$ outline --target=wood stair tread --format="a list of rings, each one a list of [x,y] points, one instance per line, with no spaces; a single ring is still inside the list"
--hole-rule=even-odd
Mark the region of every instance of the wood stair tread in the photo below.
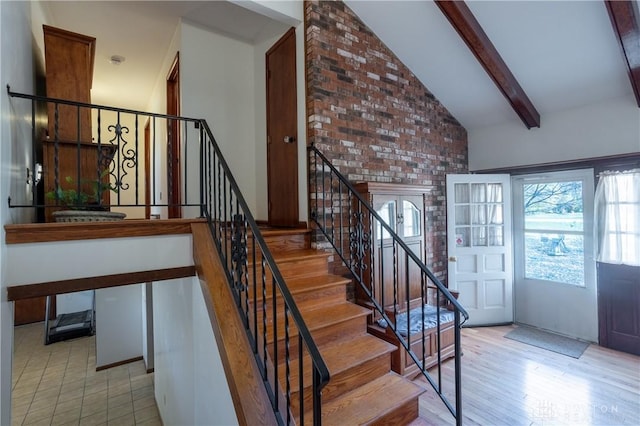
[[[323,402],[322,419],[324,425],[335,425],[354,424],[363,425],[370,424],[413,398],[416,398],[423,393],[424,389],[395,373],[391,372],[353,390],[330,401]],[[312,418],[312,412],[305,413],[305,418]]]
[[[303,250],[299,250],[288,252],[273,251],[272,254],[276,263],[292,262],[312,258],[326,258],[330,255],[328,253],[320,250],[310,249],[305,249]]]
[[[291,294],[294,296],[301,293],[316,291],[340,285],[344,286],[348,284],[350,280],[341,276],[324,273],[320,275],[315,275],[304,277],[294,277],[286,279],[285,282]],[[272,285],[266,285],[267,300],[272,298]],[[262,300],[262,295],[258,294],[258,300]]]
[[[335,341],[319,346],[319,350],[327,366],[332,377],[354,366],[388,353],[396,349],[396,346],[366,333],[356,336],[351,336],[347,339],[343,339]],[[297,381],[298,373],[298,359],[293,359],[290,364],[291,366],[291,379],[293,382]],[[306,374],[310,373],[312,366],[310,360],[306,358],[303,365]],[[307,384],[311,387],[311,382]]]
[[[304,301],[297,304],[298,307],[303,317],[311,323],[315,323],[317,321],[323,323],[333,323],[337,320],[357,317],[362,316],[366,316],[370,314],[370,310],[367,309],[353,303],[346,301],[329,306],[319,306],[313,301]],[[363,331],[367,329],[363,326]]]
[[[292,292],[297,291],[306,291],[310,289],[316,289],[338,285],[345,285],[351,282],[349,279],[338,275],[329,274],[325,272],[318,275],[314,275],[305,277],[293,277],[286,280],[287,285]]]
[[[260,231],[263,237],[268,237],[288,235],[298,235],[311,234],[312,230],[305,228],[294,229],[286,228],[261,228]]]
[[[370,314],[370,311],[352,303],[345,301],[341,303],[330,306],[317,306],[314,301],[308,301],[297,304],[299,310],[309,331],[319,330],[330,325],[342,322],[359,317],[365,317]],[[278,340],[285,338],[283,313],[278,314]],[[273,328],[269,327],[268,339],[270,342],[273,335]],[[289,331],[291,337],[297,335],[297,330],[295,327]],[[367,329],[363,322],[363,330]]]

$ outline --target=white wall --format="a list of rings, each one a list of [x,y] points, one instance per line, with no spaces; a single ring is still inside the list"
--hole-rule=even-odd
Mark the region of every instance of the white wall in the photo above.
[[[153,287],[151,282],[147,282],[141,286],[142,302],[143,306],[141,322],[142,328],[142,355],[147,371],[150,372],[154,369],[154,353],[153,330]]]
[[[85,291],[64,294],[56,295],[56,314],[58,315],[83,311],[93,309],[94,292],[91,290]]]
[[[183,21],[181,28],[180,66],[182,110],[182,116],[205,118],[251,210],[255,212],[256,207],[255,151],[256,138],[255,129],[255,100],[253,69],[253,47],[249,44],[228,38],[203,29],[195,24]],[[198,159],[198,144],[192,144],[189,158]],[[197,182],[198,167],[188,167],[196,175],[190,181]]]
[[[640,110],[631,95],[627,97],[611,99],[601,103],[541,116],[541,128],[528,130],[518,121],[507,124],[469,131],[469,170],[478,170],[573,160],[628,153],[640,152]]]
[[[156,120],[155,125],[151,127],[152,139],[152,144],[155,148],[151,153],[153,163],[150,167],[151,178],[154,185],[152,188],[151,202],[157,204],[166,203],[167,199],[167,186],[166,179],[167,175],[166,162],[166,122],[163,120]],[[180,39],[181,33],[179,24],[175,30],[174,34],[158,74],[152,95],[149,101],[147,109],[150,112],[163,114],[166,113],[166,78],[180,46]],[[168,218],[168,209],[165,207],[151,207],[151,215],[156,214],[163,218]]]
[[[103,367],[142,356],[143,352],[142,317],[142,294],[141,290],[142,284],[124,286],[96,290],[96,367]]]
[[[163,423],[168,425],[181,424],[232,425],[237,423],[232,401],[224,373],[198,279],[193,278],[153,283],[154,303],[155,387],[156,399]]]
[[[29,284],[68,279],[107,275],[186,266],[193,266],[192,237],[186,234],[180,235],[103,239],[36,243],[14,244],[4,247],[7,262],[12,265],[33,265],[34,259],[37,259],[38,267],[13,267],[8,270],[2,268],[5,275],[5,283],[12,285]],[[71,260],[73,267],[69,267]],[[138,310],[143,308],[138,305]]]
[[[0,424],[11,424],[11,372],[13,345],[13,304],[6,300],[7,268],[10,263],[7,255],[3,224],[27,222],[30,217],[26,210],[8,209],[6,201],[11,194],[17,200],[28,199],[30,195],[24,183],[25,167],[31,160],[29,152],[22,151],[14,152],[18,137],[26,138],[21,141],[31,141],[30,124],[25,121],[25,117],[30,117],[30,104],[9,99],[5,91],[6,85],[10,85],[12,90],[25,93],[33,93],[34,89],[31,24],[31,2],[11,2],[1,1],[0,6],[0,49],[2,56],[0,63],[0,144],[0,209],[0,397]]]

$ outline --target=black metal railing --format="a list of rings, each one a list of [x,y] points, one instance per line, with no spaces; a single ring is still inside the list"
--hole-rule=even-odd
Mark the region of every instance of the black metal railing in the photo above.
[[[9,97],[31,101],[32,172],[37,170],[37,162],[43,166],[41,179],[32,174],[28,183],[34,192],[31,202],[8,202],[11,208],[57,209],[65,202],[71,207],[87,207],[86,196],[92,195],[96,203],[110,209],[179,208],[182,217],[204,217],[207,221],[251,346],[278,424],[321,424],[321,391],[330,379],[329,372],[262,235],[207,123],[203,120],[143,112],[15,93],[9,90]],[[180,180],[169,172],[161,174],[155,160],[164,156],[168,168],[179,174]],[[49,117],[49,125],[39,127],[38,110]],[[149,180],[145,179],[140,169],[141,159],[146,157]],[[52,193],[51,200],[43,199],[43,193]],[[179,162],[180,167],[172,168],[173,162]],[[42,188],[40,179],[50,186]],[[177,140],[180,148],[170,146]],[[68,200],[62,197],[70,193]]]
[[[357,300],[374,309],[373,319],[390,328],[422,374],[433,387],[456,420],[457,424],[462,424],[461,373],[461,353],[460,330],[462,323],[468,319],[468,314],[453,295],[362,196],[314,145],[308,148],[309,155],[310,205],[311,217],[324,237],[333,247],[356,280],[356,293],[364,296],[364,300]],[[407,324],[406,332],[401,332],[396,321],[400,314],[415,310],[423,322],[426,316],[425,309],[435,309],[436,362],[427,363],[428,343],[424,324],[416,332]],[[443,323],[450,323],[446,312],[453,312],[454,370],[452,384],[454,404],[450,402],[443,380],[443,331],[452,329]],[[433,377],[429,370],[430,363],[437,366],[437,376]],[[388,256],[373,254],[387,251]]]
[[[166,209],[182,208],[183,214],[195,216],[200,213],[200,193],[190,182],[197,179],[198,168],[190,165],[198,163],[198,134],[189,128],[199,126],[200,119],[196,119],[159,114],[18,93],[7,90],[11,98],[30,100],[31,126],[31,163],[27,181],[31,189],[29,200],[17,194],[9,199],[9,207],[34,207],[50,221],[50,212],[66,208],[119,210],[134,218],[144,217],[144,208],[155,208],[154,215],[166,215]],[[174,150],[171,146],[177,139],[179,146]],[[179,173],[180,179],[173,179],[173,173]],[[177,131],[179,135],[176,139],[172,133]]]
[[[304,402],[312,400],[313,425],[321,425],[321,390],[329,382],[329,372],[315,344],[260,232],[206,122],[202,122],[201,160],[203,199],[203,214],[207,218],[236,300],[273,405],[274,410],[283,424],[305,424],[305,413],[310,413]],[[278,395],[282,392],[284,405],[279,405]]]

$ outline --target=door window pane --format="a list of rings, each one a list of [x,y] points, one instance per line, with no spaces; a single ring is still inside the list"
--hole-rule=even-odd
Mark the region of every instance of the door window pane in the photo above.
[[[389,201],[384,204],[381,208],[377,210],[378,215],[383,219],[386,224],[390,226],[393,231],[396,232],[396,205],[395,201]],[[390,238],[390,235],[386,229],[379,223],[378,228],[377,239],[384,238],[382,239]]]
[[[482,226],[474,226],[472,229],[472,245],[475,246],[487,246],[487,236],[486,227]]]
[[[463,206],[455,206],[455,224],[458,225],[470,225],[469,206],[461,205]]]
[[[498,203],[502,203],[503,201],[503,185],[501,184],[489,183],[491,184],[487,184],[488,197],[488,201],[491,202]]]
[[[584,286],[584,253],[582,181],[567,181],[563,182],[542,182],[523,185],[525,274],[525,278],[559,282],[569,284]]]
[[[488,226],[488,246],[504,246],[504,230],[502,226]]]
[[[420,215],[420,211],[412,202],[405,200],[402,201],[403,209],[403,237],[413,237],[421,235]]]
[[[455,227],[455,239],[457,247],[470,247],[470,227]]]
[[[485,205],[473,205],[472,208],[472,223],[475,224],[486,224],[486,210]]]
[[[469,188],[468,184],[455,184],[455,202],[456,204],[461,203],[469,203]]]
[[[526,232],[524,240],[525,262],[525,278],[559,282],[581,286],[584,286],[584,257],[583,253],[584,239],[582,235],[571,235],[550,233]]]
[[[472,202],[478,203],[482,203],[486,202],[486,186],[483,182],[482,184],[475,183],[471,185],[471,198]]]

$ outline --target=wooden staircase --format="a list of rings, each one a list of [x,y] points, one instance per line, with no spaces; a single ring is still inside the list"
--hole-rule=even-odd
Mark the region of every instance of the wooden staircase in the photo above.
[[[328,253],[310,249],[310,230],[285,230],[265,229],[263,235],[330,372],[331,380],[322,392],[322,421],[324,425],[362,425],[385,424],[408,425],[418,417],[418,399],[423,389],[390,370],[390,354],[396,347],[367,333],[367,317],[371,311],[346,301],[346,286],[351,280],[330,274],[328,270]],[[307,357],[303,362],[305,424],[312,424],[312,398],[310,374],[311,365]],[[275,339],[272,330],[268,332],[269,349],[272,354],[276,344],[279,354],[284,354],[284,319],[279,317]],[[291,403],[294,416],[299,412],[300,397],[297,386],[293,386],[291,392]],[[298,383],[299,368],[297,357],[292,357],[289,380],[293,383]],[[285,388],[285,367],[282,362],[278,369],[281,387]],[[266,302],[271,310],[274,302],[269,289]],[[290,351],[297,350],[297,338],[290,339]],[[276,304],[282,304],[282,300],[275,300]]]

